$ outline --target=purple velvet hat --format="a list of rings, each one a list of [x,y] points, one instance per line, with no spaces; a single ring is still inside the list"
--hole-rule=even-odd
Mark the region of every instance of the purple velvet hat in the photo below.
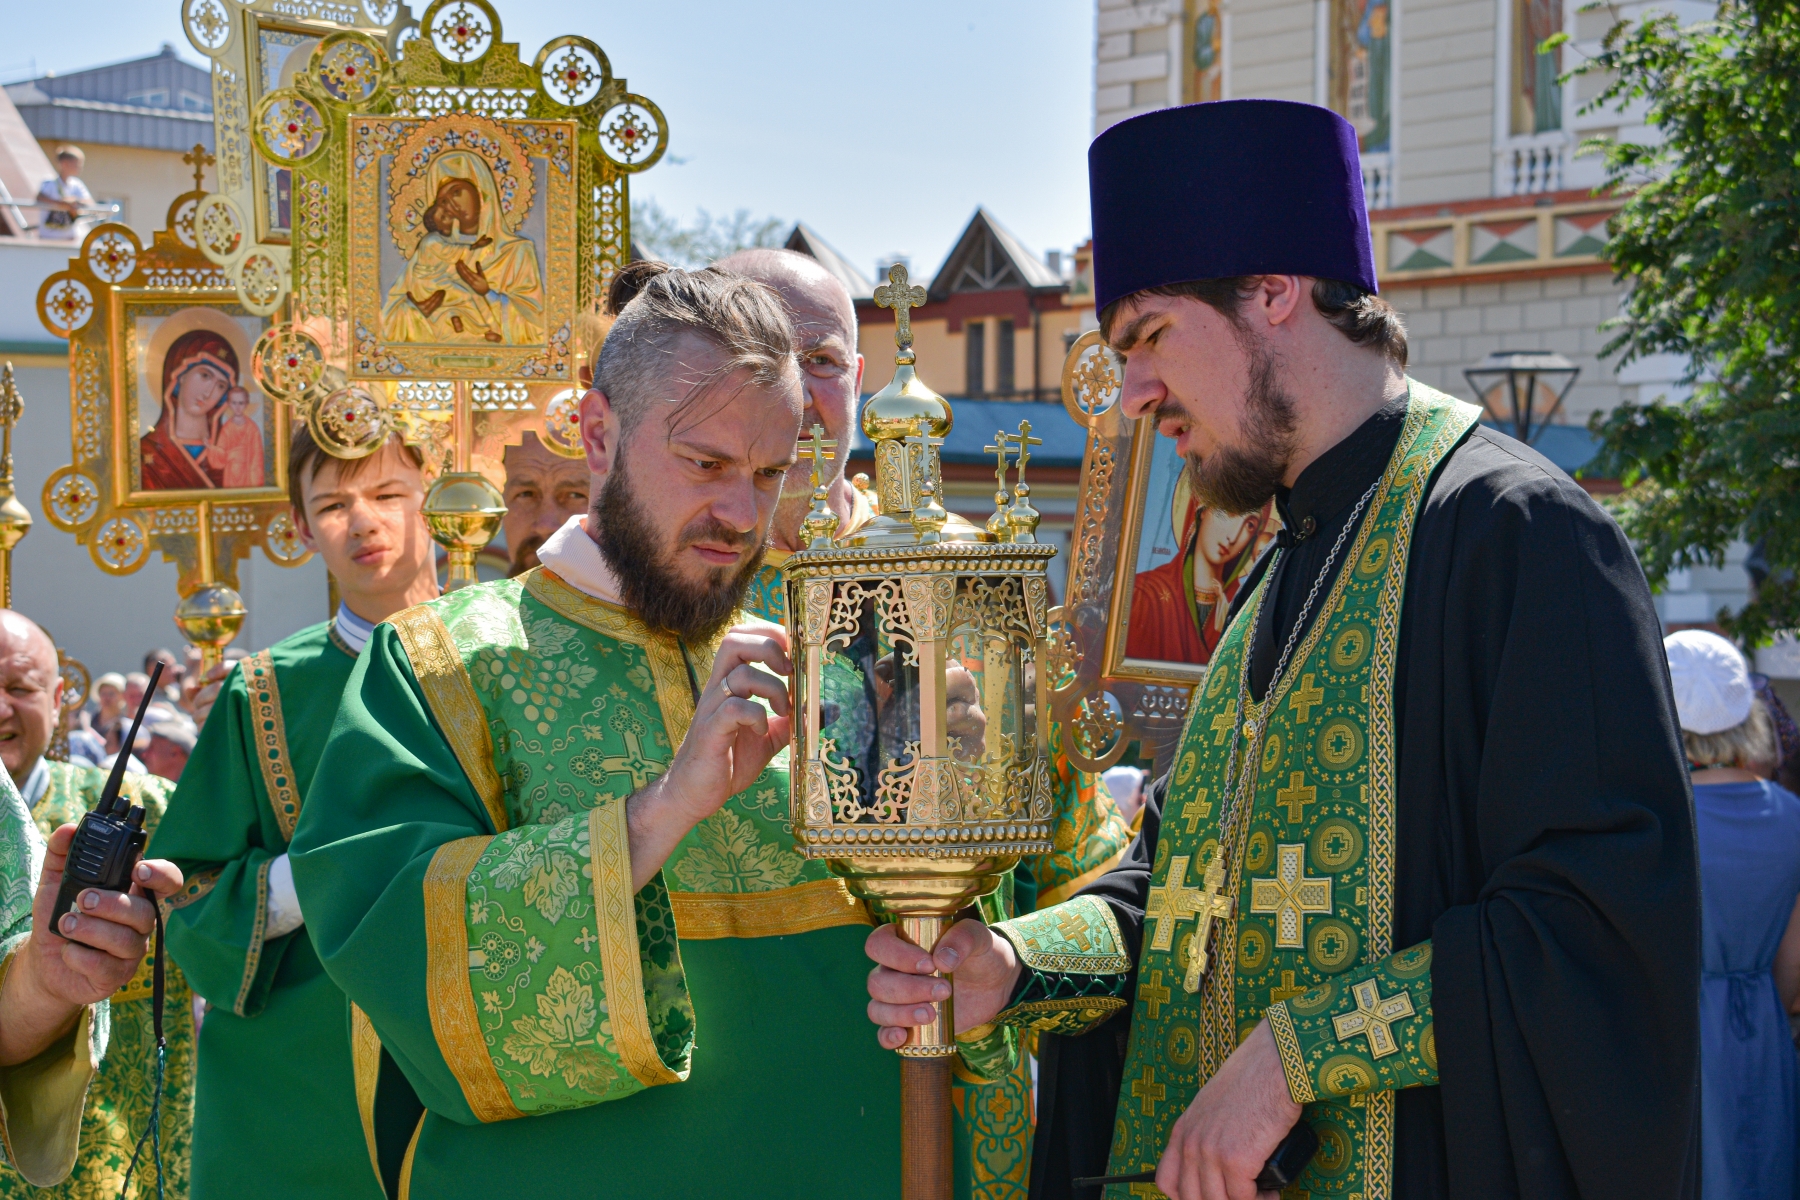
[[[1356,134],[1349,122],[1324,107],[1273,100],[1232,100],[1161,109],[1117,124],[1096,138],[1088,151],[1096,301],[1099,309],[1143,289],[1194,280],[1261,274],[1292,274],[1329,278],[1377,291]]]

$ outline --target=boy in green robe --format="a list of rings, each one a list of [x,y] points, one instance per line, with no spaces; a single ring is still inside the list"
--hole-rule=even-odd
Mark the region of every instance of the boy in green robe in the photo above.
[[[347,999],[324,972],[305,932],[286,852],[346,683],[375,623],[437,594],[434,546],[420,514],[425,490],[419,453],[395,439],[370,457],[342,461],[324,452],[302,426],[290,449],[288,474],[296,526],[338,583],[340,607],[332,620],[307,628],[227,669],[198,699],[210,712],[168,814],[154,836],[155,851],[179,862],[191,879],[169,916],[170,951],[210,1006],[202,1028],[192,1174],[193,1200],[249,1196],[346,1200],[381,1196],[354,1082]]]
[[[135,866],[130,893],[81,892],[78,913],[67,913],[54,928],[50,920],[75,828],[56,828],[46,844],[9,774],[0,774],[0,1186],[7,1194],[54,1195],[76,1166],[79,1150],[88,1144],[84,1109],[101,1060],[108,1048],[110,1001],[134,977],[144,959],[154,916],[153,902],[180,889],[182,877],[172,864],[147,860]],[[29,685],[0,690],[0,748],[20,739],[16,703],[30,700]],[[29,622],[8,611],[5,623],[14,636]],[[147,1156],[140,1168],[153,1189],[156,1171]]]
[[[109,771],[52,761],[45,757],[60,711],[62,685],[56,648],[41,628],[21,614],[0,609],[0,712],[0,759],[27,806],[38,831],[47,838],[63,825],[78,822],[99,800]],[[148,1122],[154,1090],[155,1042],[153,1033],[150,962],[146,958],[110,1001],[111,1045],[88,1092],[81,1128],[82,1153],[69,1176],[47,1192],[31,1189],[18,1175],[0,1172],[0,1196],[58,1197],[62,1200],[111,1200],[120,1196],[131,1152]],[[165,1004],[166,1070],[162,1120],[166,1196],[177,1200],[187,1195],[194,1080],[194,1029],[190,990],[178,969],[167,974]],[[146,829],[156,830],[173,785],[155,776],[128,772],[121,791],[128,801],[146,808]],[[138,1170],[126,1198],[156,1196],[155,1175]]]
[[[849,447],[865,361],[857,349],[856,310],[844,284],[812,258],[790,250],[753,249],[736,252],[717,264],[777,289],[794,316],[804,384],[803,430],[817,422],[839,447]],[[1025,1200],[1033,1125],[1029,1057],[1016,1045],[979,1063],[956,1061],[953,1080],[955,1200]],[[1066,897],[1114,864],[1130,839],[1127,824],[1093,774],[1076,770],[1063,754],[1060,728],[1053,726],[1051,750],[1055,791],[1053,853],[1027,861],[983,905],[984,915],[996,921]],[[764,563],[752,583],[745,607],[752,615],[779,623],[786,617],[781,564],[802,545],[801,526],[811,504],[811,463],[801,460],[791,470],[778,503]],[[839,518],[837,538],[846,539],[875,515],[868,494],[845,481],[846,452],[835,454],[825,477],[829,505]]]
[[[596,504],[539,547],[540,567],[516,579],[464,588],[380,626],[353,675],[294,842],[295,879],[320,956],[423,1107],[423,1117],[378,1148],[395,1196],[472,1197],[897,1196],[899,1065],[863,1034],[861,943],[871,919],[838,880],[793,852],[784,752],[790,735],[786,685],[754,664],[788,670],[784,632],[762,621],[730,627],[758,561],[801,422],[801,388],[788,315],[774,292],[735,275],[634,264],[615,282],[612,325],[580,414]]]

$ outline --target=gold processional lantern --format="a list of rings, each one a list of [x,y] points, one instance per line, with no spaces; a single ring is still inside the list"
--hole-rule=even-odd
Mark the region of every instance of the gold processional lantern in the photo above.
[[[896,311],[897,370],[892,382],[867,402],[860,422],[874,449],[881,515],[840,544],[832,539],[838,523],[818,485],[804,531],[808,546],[785,563],[789,636],[797,651],[793,689],[795,729],[792,811],[799,853],[826,862],[877,914],[897,918],[904,937],[929,951],[955,914],[995,888],[1018,859],[1051,851],[1051,800],[1045,674],[1037,670],[1047,632],[1047,566],[1056,549],[1035,541],[1038,520],[1023,476],[1033,443],[1028,423],[988,448],[1000,457],[998,509],[984,530],[946,511],[937,500],[942,484],[938,449],[954,421],[948,404],[916,377],[909,309],[925,303],[925,288],[909,287],[905,266],[895,265],[874,299]],[[945,1002],[935,1023],[913,1029],[902,1054],[903,1194],[907,1200],[947,1200],[951,1193],[950,1056],[955,1052],[951,1006]],[[818,468],[832,446],[817,427],[802,447]],[[1007,504],[1005,455],[1018,448],[1016,501]]]

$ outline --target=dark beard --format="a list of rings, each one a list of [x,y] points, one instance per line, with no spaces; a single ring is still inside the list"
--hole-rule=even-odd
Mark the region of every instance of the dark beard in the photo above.
[[[684,529],[673,546],[665,549],[657,544],[657,535],[633,494],[621,451],[595,502],[590,523],[598,547],[617,578],[624,604],[652,629],[670,633],[690,644],[705,644],[726,627],[740,607],[751,580],[763,562],[764,552],[761,547],[739,567],[711,569],[707,584],[698,588],[684,580],[671,563],[675,554],[696,540],[748,545],[755,539],[707,517]]]
[[[521,540],[518,546],[512,549],[511,561],[508,573],[509,578],[517,577],[533,567],[539,565],[538,552],[546,539],[536,534],[530,534]]]
[[[1249,389],[1239,444],[1218,449],[1208,456],[1189,454],[1185,467],[1193,492],[1203,506],[1235,515],[1257,512],[1274,496],[1285,475],[1296,446],[1294,401],[1276,385],[1274,359],[1259,349],[1250,349]],[[1181,417],[1181,410],[1170,405],[1153,413],[1153,420],[1166,416]]]

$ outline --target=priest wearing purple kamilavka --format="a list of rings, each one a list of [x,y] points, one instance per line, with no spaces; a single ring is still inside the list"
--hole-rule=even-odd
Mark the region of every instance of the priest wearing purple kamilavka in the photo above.
[[[950,990],[926,971],[952,972],[958,1029],[1014,1023],[1043,1033],[1032,1197],[1250,1200],[1280,1146],[1318,1144],[1280,1187],[1311,1196],[1675,1200],[1696,1195],[1700,1177],[1700,901],[1693,807],[1657,617],[1631,546],[1584,490],[1538,453],[1480,422],[1481,410],[1408,377],[1405,322],[1378,293],[1355,131],[1340,116],[1312,105],[1246,99],[1161,110],[1112,126],[1089,149],[1095,288],[1102,335],[1125,360],[1121,412],[1174,440],[1201,505],[1243,514],[1274,500],[1283,532],[1243,582],[1167,773],[1150,788],[1140,834],[1118,867],[1064,903],[992,927],[961,921],[928,957],[884,927],[869,935],[871,1016],[891,1047]]]

